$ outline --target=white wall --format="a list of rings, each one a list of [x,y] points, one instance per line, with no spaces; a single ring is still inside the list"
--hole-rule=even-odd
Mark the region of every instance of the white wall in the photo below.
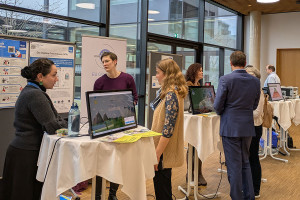
[[[267,14],[261,16],[261,46],[260,69],[262,77],[260,82],[263,84],[267,76],[265,70],[265,66],[269,64],[273,64],[276,69],[276,55],[277,49],[286,48],[300,48],[300,12],[289,12],[291,13]],[[251,17],[247,16],[245,17],[244,38],[244,50],[247,55],[249,52],[249,35],[250,30],[249,28],[250,24],[249,22]]]

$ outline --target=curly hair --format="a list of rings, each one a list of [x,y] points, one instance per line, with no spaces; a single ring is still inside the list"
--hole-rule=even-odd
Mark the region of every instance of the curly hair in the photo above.
[[[186,82],[182,73],[179,67],[175,61],[171,59],[165,59],[158,62],[156,67],[163,71],[165,78],[162,85],[161,90],[161,94],[160,98],[163,99],[170,90],[175,90],[175,86],[177,89],[177,91],[179,95],[180,96],[184,99],[187,94],[187,87]]]
[[[195,64],[191,64],[188,68],[186,72],[186,73],[185,77],[186,81],[191,81],[194,85],[195,79],[195,78],[197,75],[198,71],[200,71],[200,69],[203,69],[202,65],[199,63],[193,63]]]
[[[24,67],[21,71],[21,75],[28,80],[34,80],[36,79],[38,74],[41,73],[42,73],[43,76],[45,76],[51,72],[51,66],[55,64],[54,63],[53,61],[46,58],[40,58],[36,60],[28,66]]]

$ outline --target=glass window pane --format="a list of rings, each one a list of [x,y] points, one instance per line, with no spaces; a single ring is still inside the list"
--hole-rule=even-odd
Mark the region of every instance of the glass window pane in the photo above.
[[[209,3],[205,2],[205,11],[204,34],[204,42],[207,43],[223,46],[227,47],[236,48],[237,30],[237,15],[226,10],[218,7]]]
[[[111,0],[110,3],[110,24],[120,24],[131,23],[135,23],[137,22],[138,10],[138,0]]]
[[[203,60],[204,68],[204,73],[203,71],[204,77],[204,83],[207,82],[211,82],[215,89],[216,90],[218,86],[219,74],[219,48],[207,47],[205,45],[203,54],[204,56]]]
[[[66,16],[83,19],[98,22],[100,21],[100,1],[98,0],[43,0],[8,0],[2,3],[4,3],[10,5],[29,9],[52,13],[55,14]]]
[[[184,65],[182,68],[182,72],[185,76],[186,72],[186,71],[191,64],[195,63],[195,61],[196,53],[194,49],[179,47],[176,48],[177,54],[182,55],[183,55]]]
[[[232,72],[230,64],[230,55],[234,52],[231,50],[227,50],[225,49],[224,65],[224,75],[228,74]]]
[[[76,42],[77,46],[76,46],[75,69],[75,92],[74,97],[80,99],[80,95],[81,61],[81,38],[82,34],[93,35],[99,35],[99,28],[91,26],[75,23],[59,20],[37,16],[30,15],[21,13],[3,10],[0,10],[0,31],[2,34],[9,35],[25,37],[41,38],[46,39],[65,41]]]
[[[198,18],[199,6],[199,1],[177,0],[164,1],[158,0],[149,0],[148,23],[148,31],[150,32],[168,36],[178,38],[196,41],[198,41],[198,26],[199,22]]]

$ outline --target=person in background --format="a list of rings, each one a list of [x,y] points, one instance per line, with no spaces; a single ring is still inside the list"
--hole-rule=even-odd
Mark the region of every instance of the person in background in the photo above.
[[[186,80],[187,86],[200,86],[200,82],[199,81],[203,79],[203,68],[201,64],[199,63],[195,63],[190,65],[186,72],[185,78]],[[203,176],[202,171],[202,162],[199,158],[198,178],[198,185],[206,186],[207,184],[207,182]],[[192,180],[194,180],[194,158],[195,152],[193,147],[193,151],[192,174]],[[187,154],[188,155],[188,151]],[[188,156],[186,157],[188,158]]]
[[[259,102],[257,109],[253,111],[254,122],[255,130],[256,135],[253,137],[250,146],[250,150],[249,148],[250,155],[249,159],[252,175],[253,186],[254,190],[255,198],[259,198],[260,196],[261,176],[261,167],[258,154],[259,149],[259,145],[260,139],[262,135],[262,126],[263,120],[264,94],[262,90],[261,90]],[[247,65],[245,68],[247,72],[248,73],[260,79],[261,77],[259,70],[251,65]]]
[[[151,108],[154,110],[152,127],[151,130],[157,132],[162,133],[162,136],[153,137],[154,139],[158,164],[154,166],[155,170],[155,176],[153,180],[154,184],[156,199],[159,200],[172,200],[172,187],[171,178],[172,168],[181,166],[184,161],[184,145],[183,132],[184,110],[184,99],[187,94],[187,86],[184,77],[175,61],[171,59],[164,59],[159,62],[156,67],[156,77],[161,87],[155,100],[151,102]]]
[[[41,193],[43,184],[36,180],[37,167],[37,163],[40,147],[44,132],[48,134],[55,134],[56,129],[67,128],[67,122],[60,118],[49,97],[46,92],[46,89],[52,89],[55,84],[58,80],[57,73],[57,68],[51,60],[44,58],[40,58],[35,61],[21,70],[22,77],[26,78],[28,83],[21,92],[15,104],[15,113],[14,126],[16,130],[14,139],[9,146],[7,150],[3,174],[3,199],[8,200],[39,200]]]
[[[214,105],[215,110],[218,115],[221,115],[220,126],[220,134],[222,137],[222,141],[225,157],[225,161],[227,166],[228,180],[230,184],[230,195],[233,200],[252,200],[255,198],[250,165],[249,160],[249,150],[252,138],[255,134],[253,112],[258,106],[260,95],[260,84],[259,79],[247,73],[244,68],[246,64],[246,55],[240,51],[234,51],[230,57],[231,73],[220,77]]]
[[[104,52],[101,56],[101,60],[103,64],[106,74],[105,74],[96,80],[94,84],[94,91],[99,90],[115,90],[132,89],[133,93],[134,103],[137,104],[138,98],[138,97],[134,80],[132,76],[126,73],[117,70],[117,55],[112,52]],[[109,195],[108,200],[117,200],[116,194],[118,189],[119,185],[111,182],[110,185]],[[96,200],[100,200],[101,199],[102,187],[102,178],[97,176],[96,179]]]
[[[264,83],[264,87],[268,87],[268,83],[280,83],[280,79],[276,73],[275,72],[275,67],[272,65],[267,65],[266,67],[266,71],[268,75],[268,76],[265,81]]]

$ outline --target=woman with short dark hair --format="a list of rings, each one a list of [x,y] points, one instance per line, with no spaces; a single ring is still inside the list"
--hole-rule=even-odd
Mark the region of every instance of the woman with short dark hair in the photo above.
[[[37,162],[42,139],[44,132],[54,135],[56,130],[67,126],[66,121],[59,117],[57,112],[52,103],[51,98],[46,94],[46,89],[52,89],[58,80],[57,73],[57,68],[51,60],[44,58],[40,58],[21,70],[21,75],[26,78],[28,83],[21,92],[15,105],[15,113],[14,126],[16,130],[14,139],[9,146],[7,150],[3,174],[3,199],[8,200],[39,200],[42,189],[42,183],[36,180],[37,166]]]

